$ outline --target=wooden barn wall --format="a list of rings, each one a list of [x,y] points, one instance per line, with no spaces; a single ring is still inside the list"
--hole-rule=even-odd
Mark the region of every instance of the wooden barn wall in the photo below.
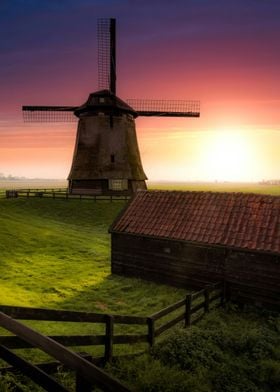
[[[182,242],[112,233],[112,272],[118,274],[137,277],[161,283],[165,283],[182,287],[200,288],[208,283],[220,281],[225,279],[229,284],[231,294],[246,302],[252,300],[261,302],[280,303],[280,260],[279,256],[236,251],[220,247],[210,247],[196,246]]]
[[[243,252],[230,250],[226,258],[225,273],[226,280],[229,284],[232,297],[237,297],[243,302],[251,302],[251,300],[256,303],[268,303],[280,306],[280,257],[275,255],[257,253]]]
[[[209,249],[202,247],[196,247],[180,242],[132,236],[114,233],[112,236],[112,272],[114,273],[140,277],[144,279],[161,282],[183,287],[187,285],[197,288],[203,287],[206,283],[215,282],[224,278],[223,272],[224,270],[225,250],[221,248]]]

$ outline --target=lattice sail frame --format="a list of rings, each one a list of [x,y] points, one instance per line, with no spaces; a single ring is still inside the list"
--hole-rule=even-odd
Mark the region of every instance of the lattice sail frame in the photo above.
[[[109,90],[114,94],[116,94],[116,42],[115,23],[115,19],[102,18],[98,19],[97,29],[98,51],[98,86],[100,90],[104,89]]]
[[[200,101],[196,100],[164,100],[160,99],[156,100],[150,99],[129,99],[125,101],[137,112],[139,116],[157,116],[180,117],[200,117]]]
[[[32,123],[53,122],[77,122],[77,118],[73,113],[76,107],[56,107],[52,106],[48,107],[44,106],[23,106],[22,109],[24,122]]]
[[[163,100],[141,99],[129,99],[125,101],[137,112],[138,116],[178,117],[200,117],[200,101],[194,100]],[[22,106],[24,122],[77,122],[77,117],[72,113],[79,107],[54,106]]]
[[[115,19],[102,18],[98,20],[97,28],[98,48],[98,83],[99,89],[110,90],[113,95],[116,95],[116,23]],[[196,100],[184,100],[140,99],[129,99],[125,101],[137,112],[138,116],[188,117],[200,117],[200,102]],[[56,106],[22,106],[24,122],[77,122],[77,117],[72,113],[79,107]]]

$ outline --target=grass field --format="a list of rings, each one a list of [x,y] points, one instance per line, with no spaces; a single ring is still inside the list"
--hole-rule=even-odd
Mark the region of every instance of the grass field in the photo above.
[[[1,304],[10,305],[92,311],[110,313],[147,315],[168,305],[183,297],[187,291],[162,285],[111,275],[110,270],[110,238],[107,230],[116,215],[126,203],[121,201],[109,202],[95,202],[87,200],[59,200],[30,198],[10,199],[0,198],[0,270]],[[88,325],[78,326],[72,323],[33,322],[32,326],[47,334],[74,334],[103,333],[103,327],[98,325]],[[250,187],[239,184],[232,190],[232,184],[161,184],[150,184],[152,189],[168,189],[233,191],[260,192],[256,185]],[[259,186],[263,193],[280,194],[279,186]],[[138,350],[144,346],[120,347],[115,350],[116,354]],[[45,358],[37,352],[23,351],[24,356],[40,359]],[[95,355],[101,355],[102,347],[91,349],[85,349]],[[128,326],[124,330],[132,332],[134,327]],[[7,184],[1,183],[2,189],[7,189]],[[50,186],[46,184],[40,184],[42,188]],[[165,368],[166,374],[174,374]],[[269,391],[279,391],[276,389],[265,389]],[[28,184],[21,184],[27,189]],[[227,390],[235,392],[240,389]],[[50,187],[57,186],[53,182]],[[146,390],[161,390],[147,388]],[[122,371],[117,368],[116,373]],[[30,183],[31,188],[36,187]],[[132,374],[136,370],[131,369]]]
[[[68,202],[52,200],[40,200],[35,199],[2,199],[0,205],[0,216],[1,238],[0,244],[1,264],[1,302],[7,304],[33,306],[37,306],[112,312],[117,311],[136,312],[134,305],[137,301],[137,312],[145,312],[152,309],[153,305],[162,306],[182,295],[182,291],[147,283],[146,285],[135,280],[110,275],[110,240],[108,232],[108,227],[116,215],[124,205],[124,202],[104,202],[80,201],[72,200]],[[161,304],[155,302],[154,289],[166,297]]]
[[[11,305],[88,311],[108,313],[148,315],[182,298],[186,294],[183,290],[113,275],[110,272],[110,240],[108,228],[114,218],[123,206],[124,202],[101,202],[69,200],[35,199],[0,199],[0,269],[1,305]],[[84,324],[82,326],[72,323],[31,322],[34,326],[44,333],[53,334],[91,334],[104,332],[104,326]],[[133,326],[123,326],[122,331],[137,331]],[[102,354],[102,347],[96,347],[92,353],[96,355]],[[119,345],[115,353],[122,352],[123,347]],[[130,350],[137,350],[143,346],[132,346]],[[121,326],[117,326],[116,333],[120,332]],[[130,349],[126,347],[126,352]]]
[[[256,193],[278,195],[280,194],[280,186],[274,185],[263,185],[256,183],[207,183],[175,182],[153,182],[147,181],[148,189],[182,190],[189,191],[203,191],[226,192],[239,192]],[[67,181],[61,180],[39,180],[41,181],[33,180],[23,180],[19,181],[0,181],[0,193],[7,189],[34,188],[67,188]]]
[[[201,191],[224,192],[237,192],[256,193],[263,194],[280,195],[280,185],[263,185],[256,183],[169,183],[159,182],[149,184],[149,188],[152,189],[180,190],[189,191]]]

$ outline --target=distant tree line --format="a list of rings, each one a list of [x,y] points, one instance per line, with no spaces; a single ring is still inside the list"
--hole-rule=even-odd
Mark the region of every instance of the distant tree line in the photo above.
[[[17,176],[7,175],[7,176],[2,173],[0,173],[0,180],[6,180],[11,181],[24,180],[27,178],[25,177],[21,177]]]
[[[260,182],[258,183],[261,185],[280,185],[280,178],[279,180],[275,179],[276,180],[263,180]]]

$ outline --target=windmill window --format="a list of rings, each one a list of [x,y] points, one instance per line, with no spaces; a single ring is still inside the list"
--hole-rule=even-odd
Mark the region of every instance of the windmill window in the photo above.
[[[109,189],[111,190],[118,191],[127,190],[128,188],[128,180],[124,179],[112,179],[110,180],[109,181]]]
[[[111,163],[115,163],[115,155],[112,154],[110,157],[111,161]]]

